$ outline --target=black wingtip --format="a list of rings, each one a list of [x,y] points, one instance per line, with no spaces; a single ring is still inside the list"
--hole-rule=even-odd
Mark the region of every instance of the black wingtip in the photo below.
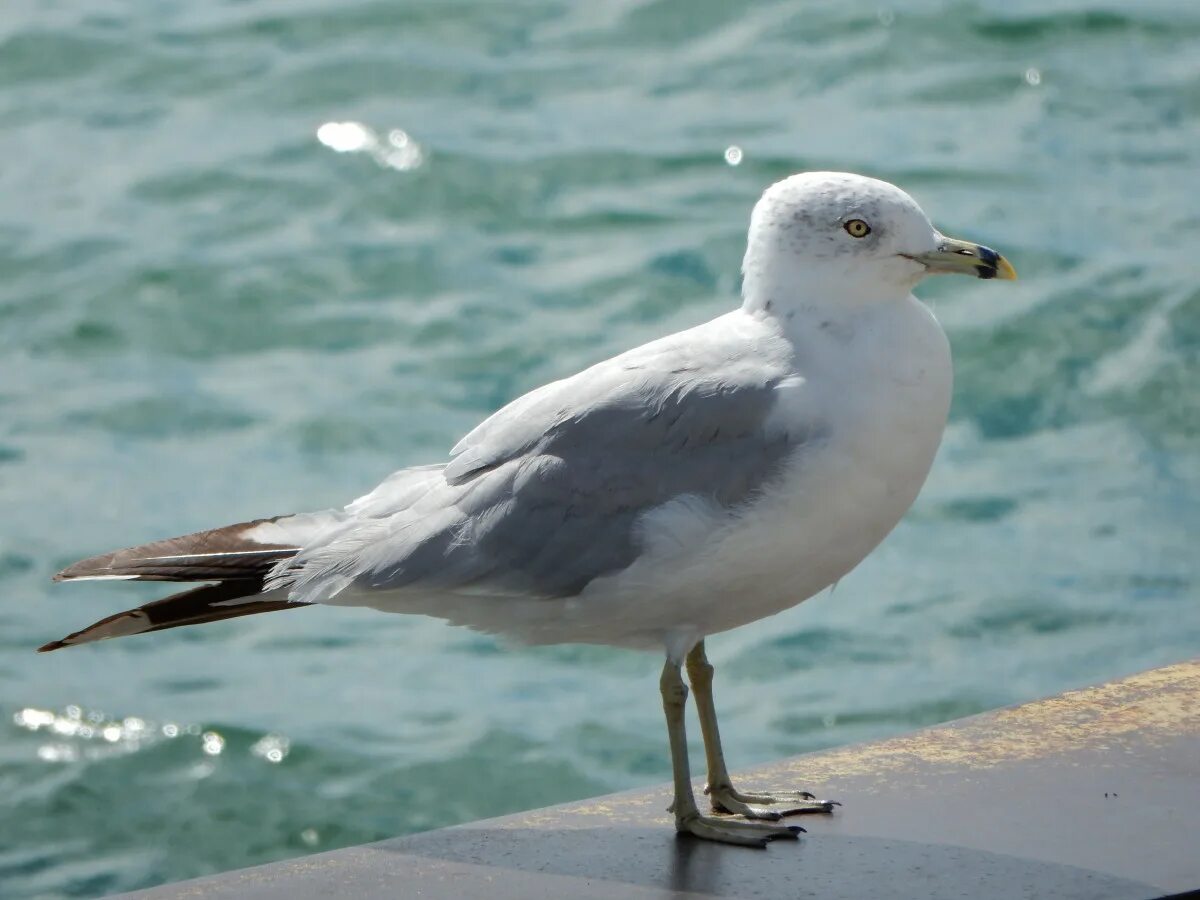
[[[144,607],[118,613],[104,618],[81,630],[67,635],[62,639],[50,642],[38,648],[38,652],[48,652],[66,647],[146,632],[154,629],[149,616]]]
[[[52,579],[55,583],[90,575],[105,574],[110,567],[116,554],[112,552],[76,561],[55,574]]]

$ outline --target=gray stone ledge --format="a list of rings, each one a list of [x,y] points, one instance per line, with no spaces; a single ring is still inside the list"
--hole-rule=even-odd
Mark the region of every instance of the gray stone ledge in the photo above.
[[[748,787],[802,788],[845,803],[833,816],[803,817],[808,833],[797,843],[773,843],[765,851],[716,845],[675,836],[665,809],[670,799],[667,787],[636,791],[256,867],[123,895],[144,900],[175,898],[455,898],[584,898],[753,897],[1076,898],[1084,900],[1155,898],[1200,888],[1200,670],[1199,659],[882,741],[796,757],[740,774],[739,783]]]

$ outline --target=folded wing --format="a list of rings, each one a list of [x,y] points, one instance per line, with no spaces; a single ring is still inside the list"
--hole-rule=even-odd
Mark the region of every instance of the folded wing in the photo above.
[[[694,497],[719,509],[732,509],[751,498],[806,435],[784,433],[768,427],[778,384],[791,370],[788,346],[769,333],[746,334],[718,319],[697,329],[657,341],[528,394],[496,413],[460,442],[446,467],[396,476],[349,508],[372,514],[278,564],[267,583],[299,600],[374,605],[371,593],[427,591],[559,598],[577,595],[594,579],[627,568],[644,548],[646,515],[675,499]],[[386,607],[404,609],[403,601]]]

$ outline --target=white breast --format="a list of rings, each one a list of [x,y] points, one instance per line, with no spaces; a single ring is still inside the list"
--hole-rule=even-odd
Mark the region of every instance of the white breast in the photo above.
[[[797,372],[783,384],[770,427],[810,431],[816,423],[819,437],[796,452],[781,478],[739,516],[719,519],[720,512],[692,504],[678,513],[690,516],[692,532],[706,527],[696,515],[708,516],[708,537],[683,553],[651,554],[614,579],[601,579],[578,600],[591,613],[602,614],[609,629],[618,626],[625,636],[611,635],[611,642],[642,646],[671,639],[671,633],[709,634],[736,627],[794,606],[843,577],[882,541],[909,508],[924,482],[941,439],[949,407],[952,374],[948,342],[932,314],[913,297],[874,311],[842,329],[809,327],[797,341]]]
[[[812,436],[785,464],[783,473],[752,501],[734,513],[699,495],[680,496],[642,519],[643,553],[628,569],[594,580],[577,596],[562,600],[516,596],[476,596],[462,592],[406,592],[390,606],[373,593],[360,600],[381,609],[429,614],[529,643],[585,642],[652,649],[678,645],[777,613],[814,595],[848,573],[888,534],[912,503],[926,477],[942,435],[950,400],[951,368],[947,340],[930,312],[912,297],[822,328],[823,319],[794,323],[795,371],[781,386],[767,428]],[[760,321],[752,328],[781,327]]]

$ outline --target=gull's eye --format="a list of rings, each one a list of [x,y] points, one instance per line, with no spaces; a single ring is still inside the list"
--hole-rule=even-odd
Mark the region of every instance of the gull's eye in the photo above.
[[[843,226],[847,233],[856,238],[863,238],[871,232],[870,226],[864,221],[860,219],[853,219],[846,222]]]

